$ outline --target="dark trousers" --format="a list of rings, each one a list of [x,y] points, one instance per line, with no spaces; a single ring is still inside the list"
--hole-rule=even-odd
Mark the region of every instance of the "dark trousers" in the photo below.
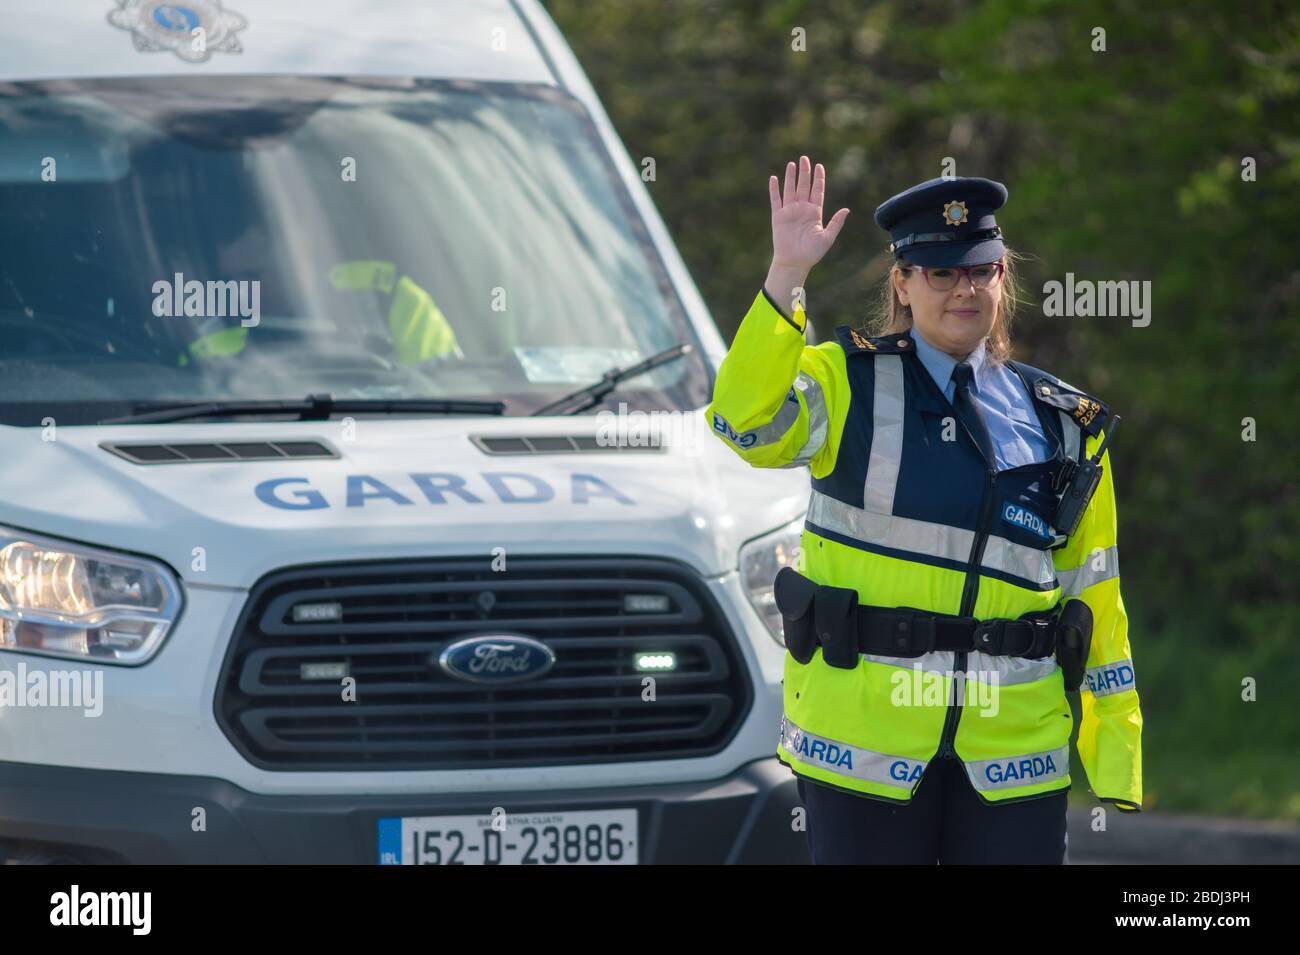
[[[799,777],[797,785],[806,813],[804,824],[814,864],[1065,864],[1067,791],[1012,804],[986,805],[974,790],[959,759],[948,757],[930,762],[911,802],[905,805],[858,796]]]

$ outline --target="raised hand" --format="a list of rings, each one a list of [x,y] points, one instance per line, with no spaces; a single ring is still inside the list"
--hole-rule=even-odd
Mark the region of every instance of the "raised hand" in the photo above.
[[[773,259],[765,286],[772,297],[783,306],[792,300],[793,289],[802,286],[813,266],[826,254],[838,235],[849,213],[849,208],[840,208],[823,227],[822,212],[825,189],[825,170],[821,163],[812,168],[809,158],[801,155],[797,170],[794,162],[787,163],[783,192],[774,175],[769,180],[773,245]]]
[[[771,176],[769,180],[773,242],[773,262],[784,267],[799,267],[809,270],[825,255],[837,237],[849,213],[849,208],[840,208],[823,228],[822,217],[825,188],[825,169],[819,162],[813,169],[807,156],[801,156],[796,176],[796,163],[788,162],[785,173],[784,194],[778,187],[777,176]]]

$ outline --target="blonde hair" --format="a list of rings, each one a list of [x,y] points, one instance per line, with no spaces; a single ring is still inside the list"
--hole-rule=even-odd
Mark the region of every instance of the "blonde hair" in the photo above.
[[[1001,364],[1011,357],[1010,325],[1020,302],[1015,265],[1023,258],[1008,247],[1005,252],[1004,274],[1000,284],[1001,294],[998,310],[986,344],[986,359],[994,364]],[[861,331],[867,338],[904,332],[913,326],[911,307],[901,304],[894,286],[894,274],[912,266],[905,261],[895,260],[885,275],[880,288],[876,308]]]

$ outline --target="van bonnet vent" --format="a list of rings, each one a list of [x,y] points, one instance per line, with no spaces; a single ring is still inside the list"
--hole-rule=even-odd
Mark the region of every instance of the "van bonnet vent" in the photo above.
[[[666,450],[659,434],[651,432],[635,443],[625,439],[617,443],[600,444],[597,435],[517,436],[495,436],[471,435],[470,440],[484,453],[496,455],[520,455],[583,452],[653,452]]]
[[[177,443],[173,444],[151,443],[146,444],[102,443],[101,448],[136,464],[157,464],[232,461],[249,461],[339,457],[338,452],[323,442],[310,440]]]

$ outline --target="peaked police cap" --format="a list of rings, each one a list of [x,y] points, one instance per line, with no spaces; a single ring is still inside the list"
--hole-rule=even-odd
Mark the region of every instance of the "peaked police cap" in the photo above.
[[[1007,201],[1008,191],[1002,183],[978,177],[941,178],[917,184],[885,201],[875,211],[874,217],[877,224],[891,234],[890,252],[913,264],[927,266],[965,266],[997,261],[1006,252],[994,214]]]

